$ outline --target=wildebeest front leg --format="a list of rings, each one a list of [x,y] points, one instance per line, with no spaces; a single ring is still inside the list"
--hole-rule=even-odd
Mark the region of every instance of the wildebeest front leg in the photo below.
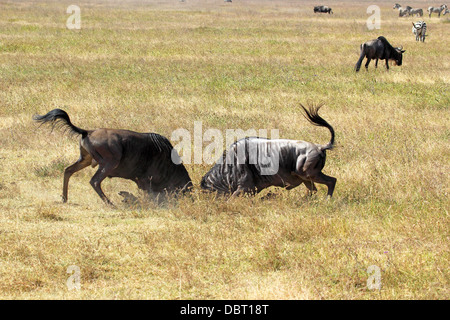
[[[244,193],[244,188],[242,186],[238,186],[237,190],[233,192],[229,199],[229,200],[233,199],[237,197],[241,194]]]
[[[256,189],[251,187],[246,187],[239,185],[236,191],[234,191],[228,200],[229,201],[241,195],[246,193],[253,194],[258,193]]]
[[[367,60],[365,64],[366,71],[368,68],[369,64],[371,60],[370,58],[367,58]]]
[[[115,167],[110,165],[104,166],[100,165],[97,171],[91,179],[90,182],[91,185],[100,197],[107,205],[114,206],[113,204],[106,196],[103,192],[101,188],[101,183],[111,172]]]
[[[68,198],[68,183],[71,176],[75,173],[83,169],[88,166],[92,163],[92,158],[89,154],[84,148],[80,148],[80,157],[78,161],[66,168],[64,172],[63,193],[62,198],[63,202],[67,202]]]
[[[377,68],[378,62],[379,59],[376,59],[375,62],[375,68]]]
[[[317,189],[312,181],[305,180],[304,182],[303,180],[303,182],[308,189],[307,195],[311,195],[316,192],[317,192]]]
[[[386,58],[386,67],[388,71],[389,69],[388,58],[387,60]]]

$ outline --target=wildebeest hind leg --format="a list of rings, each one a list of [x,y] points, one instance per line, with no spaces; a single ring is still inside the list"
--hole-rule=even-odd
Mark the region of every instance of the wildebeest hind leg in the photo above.
[[[80,148],[81,155],[80,156],[79,160],[65,169],[64,173],[63,192],[62,198],[63,202],[67,202],[68,198],[68,183],[71,176],[75,173],[83,169],[88,166],[92,163],[92,158],[89,154],[84,148]]]
[[[367,60],[365,64],[366,71],[368,68],[369,64],[371,60],[370,58],[367,58]]]
[[[316,183],[325,184],[328,188],[328,192],[327,196],[331,198],[334,191],[335,186],[337,179],[333,177],[328,176],[320,172],[319,174],[318,174],[314,177],[311,180]]]

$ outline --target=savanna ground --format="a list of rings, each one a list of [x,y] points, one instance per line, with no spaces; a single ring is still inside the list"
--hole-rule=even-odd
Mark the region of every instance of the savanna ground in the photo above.
[[[449,175],[450,31],[449,16],[425,18],[429,36],[425,43],[417,43],[411,32],[411,22],[419,18],[399,18],[392,1],[377,2],[381,9],[381,29],[371,31],[366,28],[368,2],[327,1],[335,15],[313,14],[314,1],[220,1],[77,1],[0,1],[0,299],[449,299]],[[195,121],[202,121],[203,129],[279,129],[280,137],[323,143],[329,142],[328,130],[311,126],[300,113],[299,104],[324,104],[320,114],[336,128],[336,148],[329,152],[324,172],[338,179],[333,199],[326,201],[326,188],[318,184],[318,192],[309,198],[305,186],[289,191],[273,189],[277,196],[267,199],[244,197],[228,202],[200,192],[198,184],[211,165],[206,163],[186,165],[196,187],[192,195],[161,207],[148,203],[141,207],[131,207],[121,203],[120,189],[139,194],[133,182],[118,179],[104,180],[103,189],[118,208],[107,208],[88,183],[96,169],[88,168],[71,177],[68,202],[61,202],[63,168],[79,158],[77,139],[31,122],[32,115],[58,107],[66,109],[75,125],[87,129],[109,127],[159,133],[170,138],[174,129],[185,128],[192,132]],[[354,72],[360,43],[382,35],[405,50],[403,67],[392,65],[388,73],[382,60],[377,70]],[[67,7],[73,3],[81,7],[81,30],[66,29]],[[81,268],[81,290],[69,290],[66,283],[71,264]],[[369,290],[367,267],[374,265],[381,269],[381,290]],[[409,5],[426,9],[430,1],[410,1]]]

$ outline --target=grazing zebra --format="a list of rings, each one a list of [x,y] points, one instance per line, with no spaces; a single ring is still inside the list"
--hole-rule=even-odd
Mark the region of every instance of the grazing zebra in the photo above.
[[[444,11],[448,8],[446,4],[444,4],[439,7],[432,7],[430,6],[427,10],[429,14],[429,18],[431,18],[431,15],[434,11],[434,13],[438,13],[438,17],[440,17],[442,11]]]
[[[416,14],[417,15],[421,17],[423,16],[423,10],[420,8],[414,8],[410,10],[409,13],[409,14],[413,16],[414,15]]]
[[[394,9],[398,9],[399,13],[399,17],[408,16],[410,15],[410,10],[414,9],[413,8],[409,6],[406,6],[404,9],[400,4],[396,3],[393,8]]]
[[[414,23],[413,21],[412,25],[413,25],[412,29],[413,35],[414,33],[416,37],[416,41],[420,41],[424,42],[425,41],[426,31],[426,23],[423,21],[418,21]]]

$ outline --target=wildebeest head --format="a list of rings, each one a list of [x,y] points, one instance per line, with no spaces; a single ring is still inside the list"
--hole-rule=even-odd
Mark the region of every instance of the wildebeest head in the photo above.
[[[402,64],[402,57],[403,53],[407,50],[403,50],[403,49],[402,45],[401,47],[394,48],[397,54],[395,55],[393,55],[393,59],[392,59],[397,66],[401,66]]]

